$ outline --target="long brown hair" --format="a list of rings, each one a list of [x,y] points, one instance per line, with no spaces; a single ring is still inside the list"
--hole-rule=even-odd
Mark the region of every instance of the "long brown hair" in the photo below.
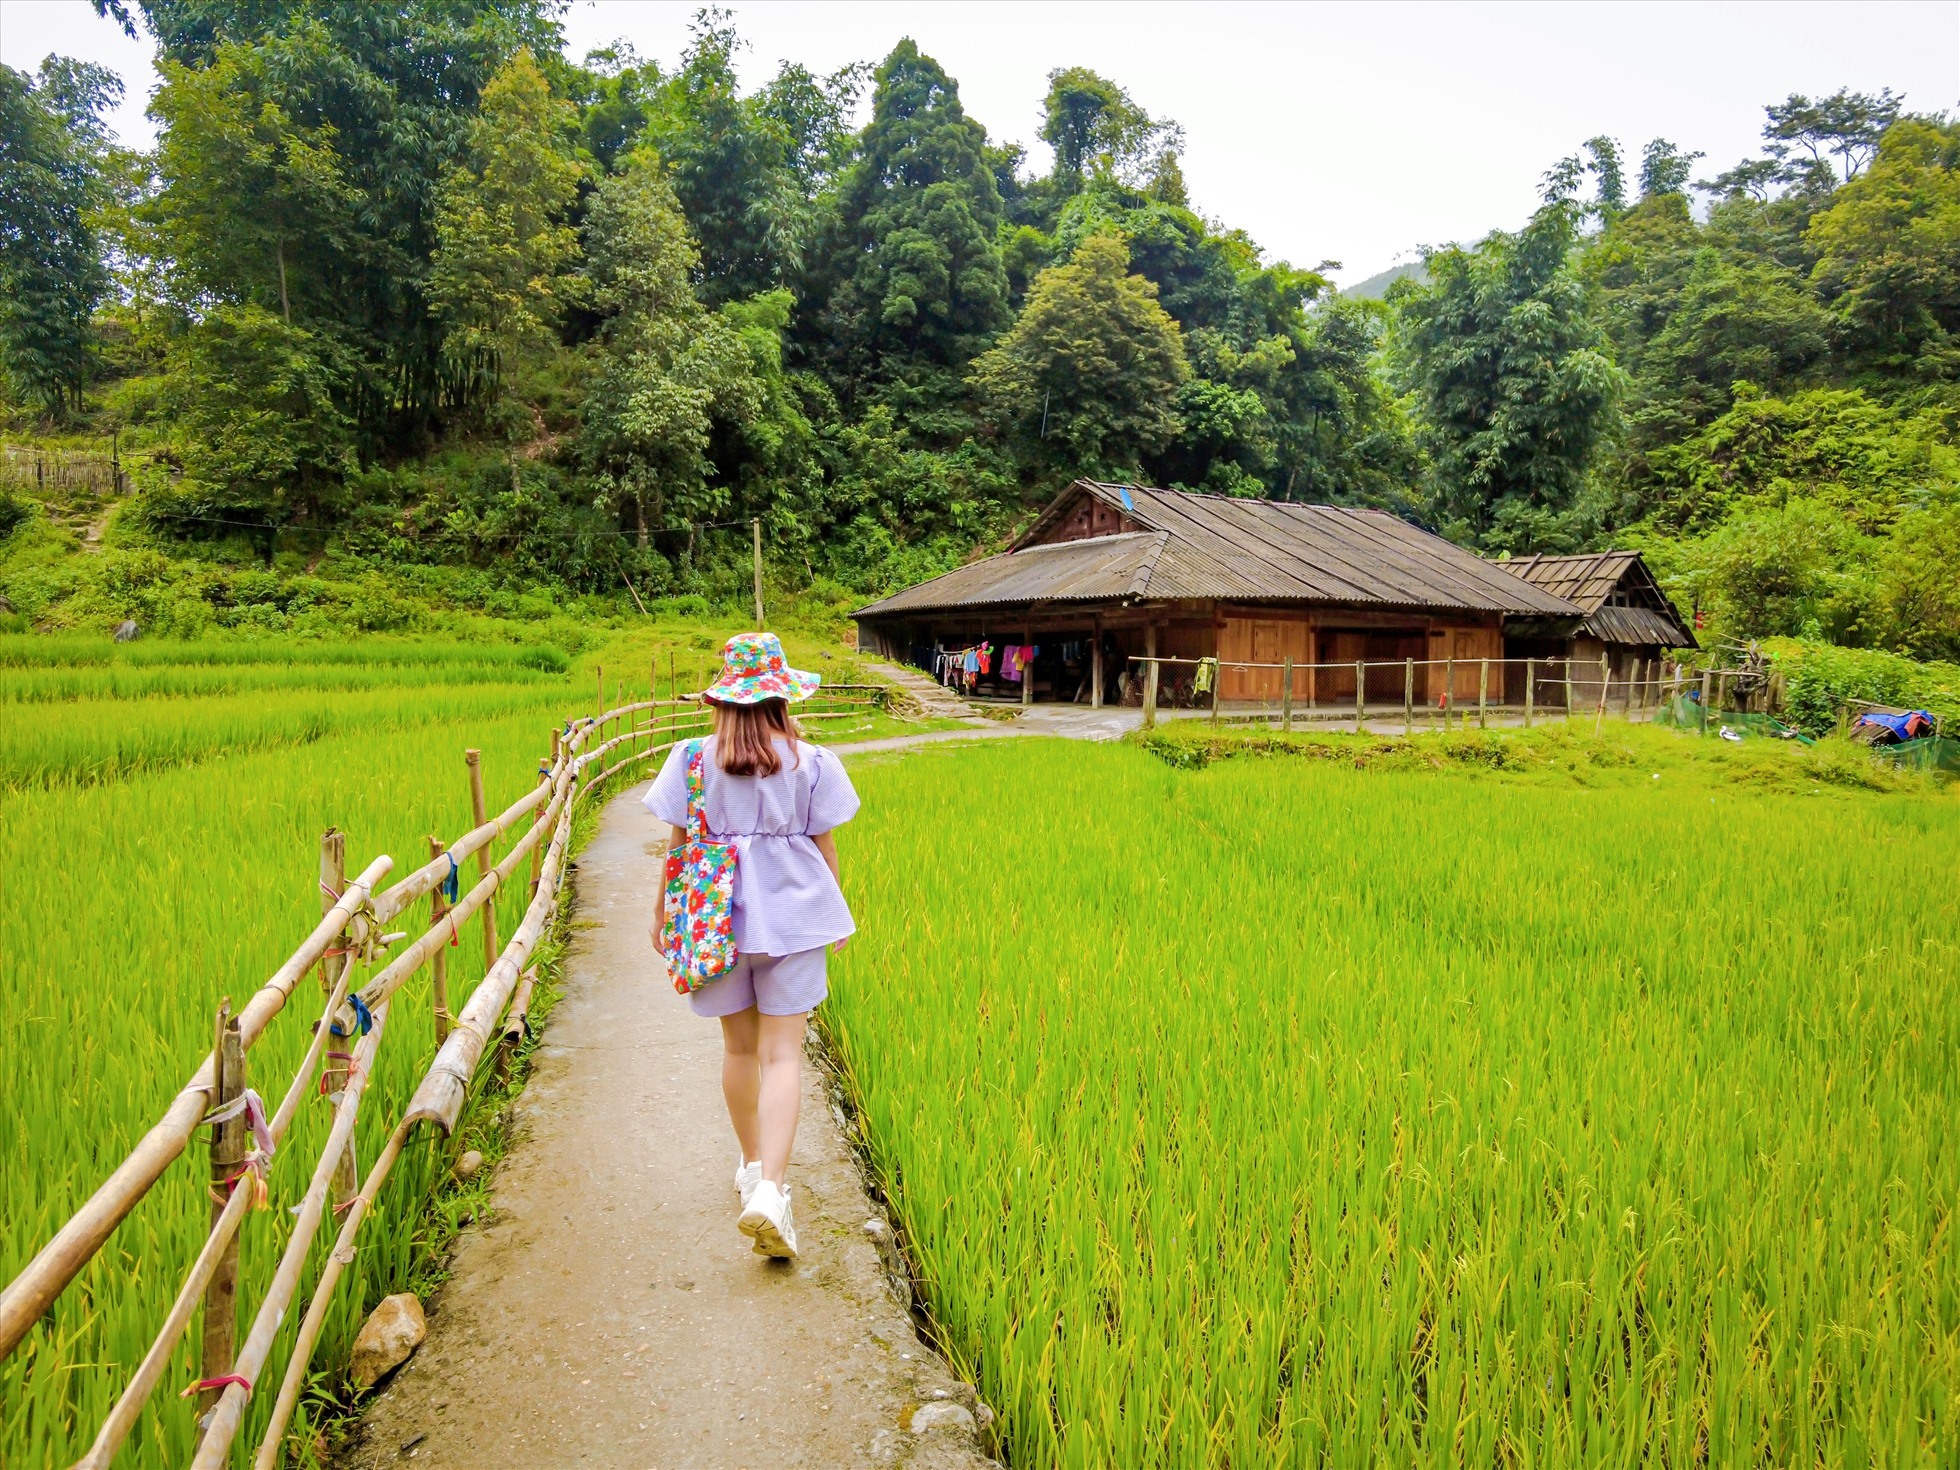
[[[717,765],[725,773],[741,776],[772,776],[782,769],[782,760],[773,743],[778,736],[790,742],[793,756],[802,731],[788,713],[787,702],[779,697],[745,705],[712,701]]]

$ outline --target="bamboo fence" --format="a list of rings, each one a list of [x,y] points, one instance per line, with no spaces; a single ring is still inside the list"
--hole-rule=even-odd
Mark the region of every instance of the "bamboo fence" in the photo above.
[[[600,714],[572,719],[551,734],[552,751],[534,788],[494,817],[485,816],[477,751],[465,752],[474,826],[450,843],[432,842],[429,862],[385,888],[394,858],[379,855],[350,880],[341,877],[342,834],[331,828],[322,838],[323,914],[310,933],[235,1016],[221,1004],[211,1047],[154,1127],[0,1295],[0,1359],[10,1355],[204,1126],[210,1127],[211,1226],[153,1340],[76,1470],[106,1470],[157,1389],[194,1315],[203,1314],[198,1442],[191,1466],[209,1470],[228,1464],[252,1397],[266,1381],[277,1332],[299,1294],[310,1248],[325,1223],[340,1217],[334,1245],[313,1288],[253,1462],[258,1470],[273,1470],[343,1269],[355,1259],[356,1237],[410,1137],[425,1124],[453,1134],[493,1037],[501,1073],[526,1032],[535,973],[528,965],[558,908],[576,811],[619,776],[638,776],[649,761],[708,728],[708,710],[697,695],[607,705],[600,671]],[[273,1154],[316,1082],[333,1087],[333,1123],[300,1200],[291,1234],[242,1343],[236,1346],[238,1237],[255,1204],[263,1204]],[[366,1084],[402,987],[426,968],[439,1042],[435,1056],[365,1177],[355,1178],[353,1136]],[[245,1084],[248,1052],[288,1003],[300,979],[318,966],[327,992],[310,1047],[271,1113]],[[449,1016],[444,966],[446,948],[474,918],[482,928],[491,965],[458,1014]],[[826,689],[803,720],[852,718],[886,702],[888,689],[858,685]],[[491,902],[528,861],[528,905],[517,931],[499,943]],[[427,897],[430,919],[418,937],[388,927]],[[463,891],[461,865],[476,855],[478,879]],[[353,1041],[349,1056],[329,1051],[336,1036]],[[494,846],[513,830],[519,833],[499,859]],[[374,972],[355,986],[357,964]]]
[[[1204,706],[1213,722],[1277,722],[1286,731],[1297,721],[1352,721],[1356,732],[1365,731],[1368,720],[1402,716],[1405,735],[1414,733],[1420,716],[1426,727],[1464,725],[1472,718],[1484,729],[1492,717],[1520,717],[1527,728],[1544,715],[1603,719],[1611,706],[1631,721],[1693,688],[1694,671],[1665,659],[1639,660],[1617,672],[1608,659],[1536,658],[1414,659],[1276,663],[1144,655],[1133,655],[1128,661],[1143,667],[1141,700],[1145,728],[1157,724],[1165,668],[1210,666],[1210,698]],[[1279,671],[1280,698],[1227,701],[1220,699],[1223,670]],[[1387,674],[1399,685],[1400,699],[1369,695],[1370,673]],[[1512,701],[1506,694],[1507,672],[1521,670],[1521,697]],[[1705,701],[1720,694],[1704,673],[1699,696]],[[1458,694],[1474,670],[1475,694]],[[1353,690],[1335,695],[1321,691],[1351,682]],[[1433,684],[1440,685],[1435,698],[1428,697]]]

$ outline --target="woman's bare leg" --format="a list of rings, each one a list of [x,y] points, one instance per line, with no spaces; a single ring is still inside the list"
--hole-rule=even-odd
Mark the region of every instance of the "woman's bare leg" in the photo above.
[[[761,1083],[756,1110],[760,1140],[760,1157],[763,1179],[782,1185],[799,1118],[803,1045],[807,1012],[789,1016],[759,1015],[756,1048]]]
[[[761,1155],[761,1133],[758,1122],[758,1099],[762,1080],[758,1050],[760,1013],[752,1006],[744,1010],[721,1018],[724,1040],[722,1083],[725,1100],[745,1161],[756,1161]]]

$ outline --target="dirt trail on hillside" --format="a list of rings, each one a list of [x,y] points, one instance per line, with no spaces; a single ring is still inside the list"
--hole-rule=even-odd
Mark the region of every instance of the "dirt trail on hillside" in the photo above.
[[[569,1466],[662,1470],[899,1465],[967,1470],[986,1465],[964,1409],[986,1411],[919,1340],[883,1268],[869,1204],[814,1067],[806,1073],[803,1117],[789,1176],[803,1256],[797,1263],[766,1262],[735,1229],[734,1142],[719,1093],[719,1027],[694,1017],[656,969],[646,932],[660,849],[655,824],[640,804],[643,785],[614,800],[577,864],[575,934],[563,972],[563,991],[519,1107],[519,1138],[498,1170],[490,1224],[464,1233],[449,1281],[430,1305],[430,1337],[371,1406],[343,1470],[402,1464],[484,1470]]]

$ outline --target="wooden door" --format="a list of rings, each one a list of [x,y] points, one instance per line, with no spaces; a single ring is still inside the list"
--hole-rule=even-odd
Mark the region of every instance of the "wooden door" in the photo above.
[[[1290,656],[1298,665],[1307,661],[1309,628],[1305,620],[1229,618],[1222,621],[1218,641],[1219,657],[1223,663],[1242,662],[1273,667],[1241,668],[1223,667],[1219,678],[1223,700],[1277,703],[1282,695],[1283,671],[1279,666]],[[1296,674],[1296,698],[1305,698],[1303,679]]]

